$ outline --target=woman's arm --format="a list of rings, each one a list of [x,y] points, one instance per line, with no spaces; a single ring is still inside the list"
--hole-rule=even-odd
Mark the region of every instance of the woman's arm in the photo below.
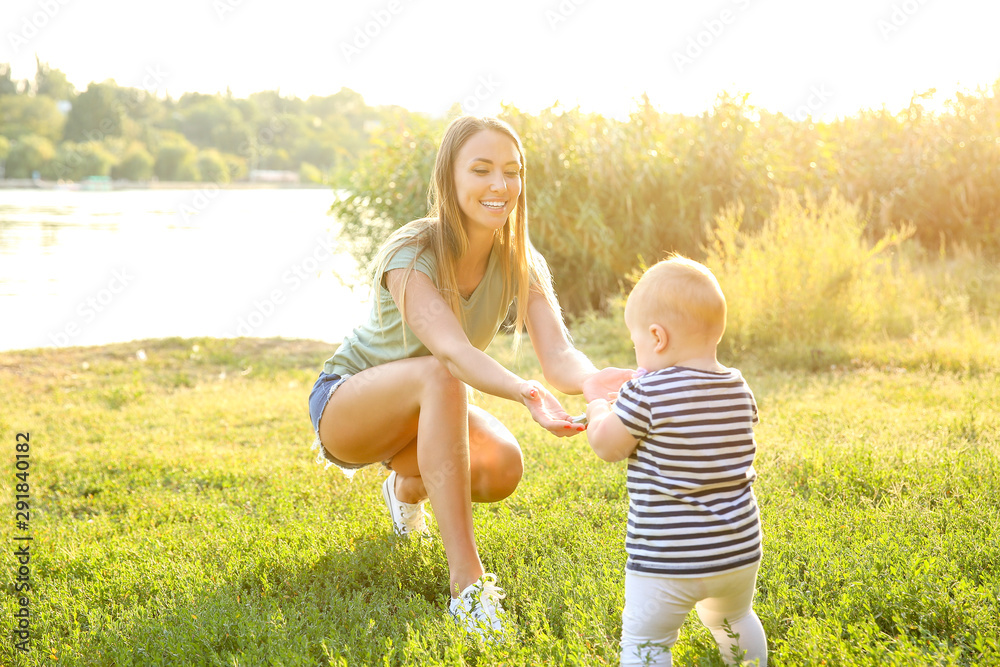
[[[526,324],[529,337],[540,363],[544,377],[548,383],[565,394],[580,394],[586,378],[598,372],[592,362],[570,342],[561,317],[541,292],[531,289],[529,293]]]
[[[560,316],[541,292],[530,290],[527,318],[527,329],[547,383],[566,394],[583,394],[588,401],[598,397],[605,398],[617,391],[623,383],[634,377],[634,371],[610,367],[598,371],[591,361],[571,343]]]
[[[524,404],[538,423],[555,435],[571,435],[579,432],[579,428],[569,422],[569,416],[555,398],[539,383],[525,380],[505,368],[488,355],[472,345],[456,317],[428,276],[418,271],[412,271],[405,285],[405,299],[402,290],[406,269],[396,269],[386,272],[386,285],[396,304],[403,303],[403,319],[417,337],[455,378],[483,392]]]

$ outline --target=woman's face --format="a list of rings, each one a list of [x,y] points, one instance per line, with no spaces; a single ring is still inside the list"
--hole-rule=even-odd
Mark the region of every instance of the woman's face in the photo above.
[[[492,231],[501,229],[516,206],[521,189],[521,164],[516,144],[505,134],[492,130],[481,130],[469,138],[459,150],[455,162],[454,171],[455,191],[466,232],[472,234],[476,228]]]

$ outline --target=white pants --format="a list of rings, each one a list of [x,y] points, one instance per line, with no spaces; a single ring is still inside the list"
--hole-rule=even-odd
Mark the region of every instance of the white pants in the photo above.
[[[763,628],[752,607],[759,562],[725,574],[694,578],[675,578],[646,575],[625,571],[625,605],[623,613],[621,666],[626,667],[644,665],[659,667],[671,667],[671,648],[677,641],[680,628],[691,609],[695,608],[702,623],[711,631],[727,665],[737,664],[733,655],[734,645],[743,653],[744,664],[758,660],[760,667],[767,665],[767,646]],[[738,635],[738,640],[729,635]]]

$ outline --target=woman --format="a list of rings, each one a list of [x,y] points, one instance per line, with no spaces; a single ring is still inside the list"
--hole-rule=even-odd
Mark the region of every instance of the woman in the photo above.
[[[383,495],[398,534],[426,533],[423,502],[431,500],[450,569],[451,614],[471,632],[502,631],[502,590],[495,585],[495,575],[485,573],[475,544],[471,502],[496,502],[512,494],[522,475],[522,457],[518,443],[507,428],[481,408],[468,404],[466,386],[523,404],[537,423],[557,437],[575,435],[585,428],[572,422],[556,398],[539,383],[518,377],[483,352],[502,324],[512,303],[516,304],[515,331],[526,327],[548,383],[566,394],[580,394],[586,382],[590,393],[614,392],[633,373],[619,369],[598,370],[569,342],[545,262],[530,244],[527,228],[523,149],[515,132],[503,120],[463,116],[448,126],[438,153],[431,185],[432,210],[428,218],[409,223],[390,237],[373,262],[375,306],[368,322],[354,330],[326,363],[309,400],[320,456],[346,470],[381,461],[392,471],[383,484]]]

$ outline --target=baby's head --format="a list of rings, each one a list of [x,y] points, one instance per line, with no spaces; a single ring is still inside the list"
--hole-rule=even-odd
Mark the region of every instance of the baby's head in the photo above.
[[[726,301],[718,282],[709,269],[698,262],[674,254],[646,270],[630,294],[625,307],[625,319],[635,346],[638,365],[651,371],[661,369],[681,361],[685,355],[711,351],[712,359],[726,326]]]

